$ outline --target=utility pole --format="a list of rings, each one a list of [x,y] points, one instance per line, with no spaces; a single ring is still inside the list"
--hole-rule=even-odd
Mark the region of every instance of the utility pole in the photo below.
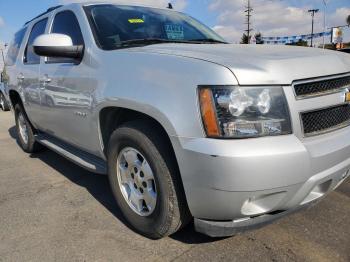
[[[248,5],[246,6],[246,10],[244,11],[246,14],[247,19],[246,22],[247,26],[247,30],[244,31],[247,33],[248,40],[248,44],[250,44],[250,33],[253,29],[251,27],[251,19],[253,8],[251,7],[250,0],[248,0]]]
[[[327,0],[323,0],[324,6],[324,14],[323,29],[324,27],[323,34],[323,49],[325,49],[325,36],[326,28],[327,20],[326,22],[327,8]]]
[[[312,19],[312,26],[311,41],[311,47],[313,47],[313,43],[314,29],[314,19],[315,13],[318,13],[319,11],[319,9],[311,9],[307,11],[310,13],[311,13]]]

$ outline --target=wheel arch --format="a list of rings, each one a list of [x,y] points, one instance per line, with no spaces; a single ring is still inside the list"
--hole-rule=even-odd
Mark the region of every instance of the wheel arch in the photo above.
[[[176,153],[176,146],[174,140],[171,139],[171,135],[165,126],[159,121],[154,117],[142,112],[126,108],[113,106],[109,106],[100,110],[99,115],[99,127],[101,143],[103,143],[103,149],[105,156],[107,155],[108,145],[109,139],[114,131],[120,126],[128,122],[135,121],[143,121],[155,128],[156,131],[159,132],[166,142],[174,161],[177,171],[179,175],[181,190],[185,197],[186,204],[187,206],[187,197],[184,187],[181,171]]]
[[[102,108],[99,112],[99,130],[104,151],[106,151],[109,139],[114,130],[120,126],[127,122],[141,120],[148,122],[157,128],[168,141],[170,144],[173,151],[174,149],[171,142],[169,133],[173,132],[173,128],[169,128],[169,124],[163,124],[154,117],[149,114],[140,111],[122,107],[114,106],[109,106]]]
[[[9,93],[9,97],[11,104],[12,108],[14,108],[17,103],[18,105],[18,103],[22,106],[23,106],[23,102],[21,97],[19,93],[18,92],[14,90],[10,90]]]

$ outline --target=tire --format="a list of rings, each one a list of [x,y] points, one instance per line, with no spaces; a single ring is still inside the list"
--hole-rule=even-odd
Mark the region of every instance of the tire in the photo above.
[[[115,130],[111,136],[108,146],[108,175],[113,194],[119,207],[127,221],[136,231],[145,236],[152,239],[159,239],[174,233],[187,224],[191,219],[175,157],[169,147],[169,144],[162,134],[150,128],[150,123],[146,121],[128,122],[116,130]],[[121,188],[130,188],[127,186],[120,186],[118,174],[122,174],[117,164],[130,171],[129,178],[134,184],[134,189],[144,197],[141,201],[143,207],[142,211],[135,211],[136,208],[122,194],[128,191]],[[146,181],[148,185],[150,181],[153,183],[150,190],[148,186],[144,192],[139,192],[145,184],[140,184],[138,180],[142,175],[142,170],[146,173],[145,177],[151,177],[147,172],[153,174],[154,179]],[[150,198],[146,198],[147,192],[152,192],[153,196],[156,195],[155,205],[153,209],[149,209],[145,201]],[[136,153],[137,157],[136,162],[142,162],[137,171],[133,166],[133,161],[126,162],[131,158],[127,155]],[[134,171],[134,177],[131,176]],[[147,163],[150,168],[147,168]]]
[[[35,132],[35,130],[28,119],[28,118],[22,106],[16,103],[15,108],[15,120],[16,124],[17,140],[21,148],[27,153],[35,153],[41,151],[44,147],[36,141],[34,136]]]
[[[0,94],[0,108],[4,111],[9,111],[10,109],[5,97],[1,91]]]
[[[46,105],[49,107],[54,107],[55,106],[54,102],[52,98],[48,96],[46,96]]]

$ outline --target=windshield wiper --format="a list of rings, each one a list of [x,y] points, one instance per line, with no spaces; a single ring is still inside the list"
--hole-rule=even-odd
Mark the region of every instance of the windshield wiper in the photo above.
[[[210,38],[206,38],[204,39],[194,39],[189,41],[191,42],[195,42],[199,43],[197,42],[206,43],[211,43],[216,44],[214,43],[223,44],[228,44],[228,42],[222,41],[216,39]]]
[[[140,45],[147,45],[163,43],[192,43],[192,41],[182,40],[173,40],[157,38],[147,38],[145,39],[135,39],[122,41],[120,44],[117,45],[121,46]]]

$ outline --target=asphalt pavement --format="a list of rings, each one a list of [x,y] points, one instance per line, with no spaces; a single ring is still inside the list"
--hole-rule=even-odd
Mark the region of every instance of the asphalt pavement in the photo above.
[[[23,152],[16,143],[16,137],[12,112],[0,112],[0,261],[172,261],[341,261],[350,262],[350,184],[349,180],[314,207],[282,219],[273,224],[258,230],[244,233],[230,238],[213,239],[195,232],[192,224],[170,237],[156,241],[145,238],[132,231],[127,225],[115,203],[109,188],[107,177],[93,174],[75,165],[53,152],[48,150],[38,154],[30,155]]]

